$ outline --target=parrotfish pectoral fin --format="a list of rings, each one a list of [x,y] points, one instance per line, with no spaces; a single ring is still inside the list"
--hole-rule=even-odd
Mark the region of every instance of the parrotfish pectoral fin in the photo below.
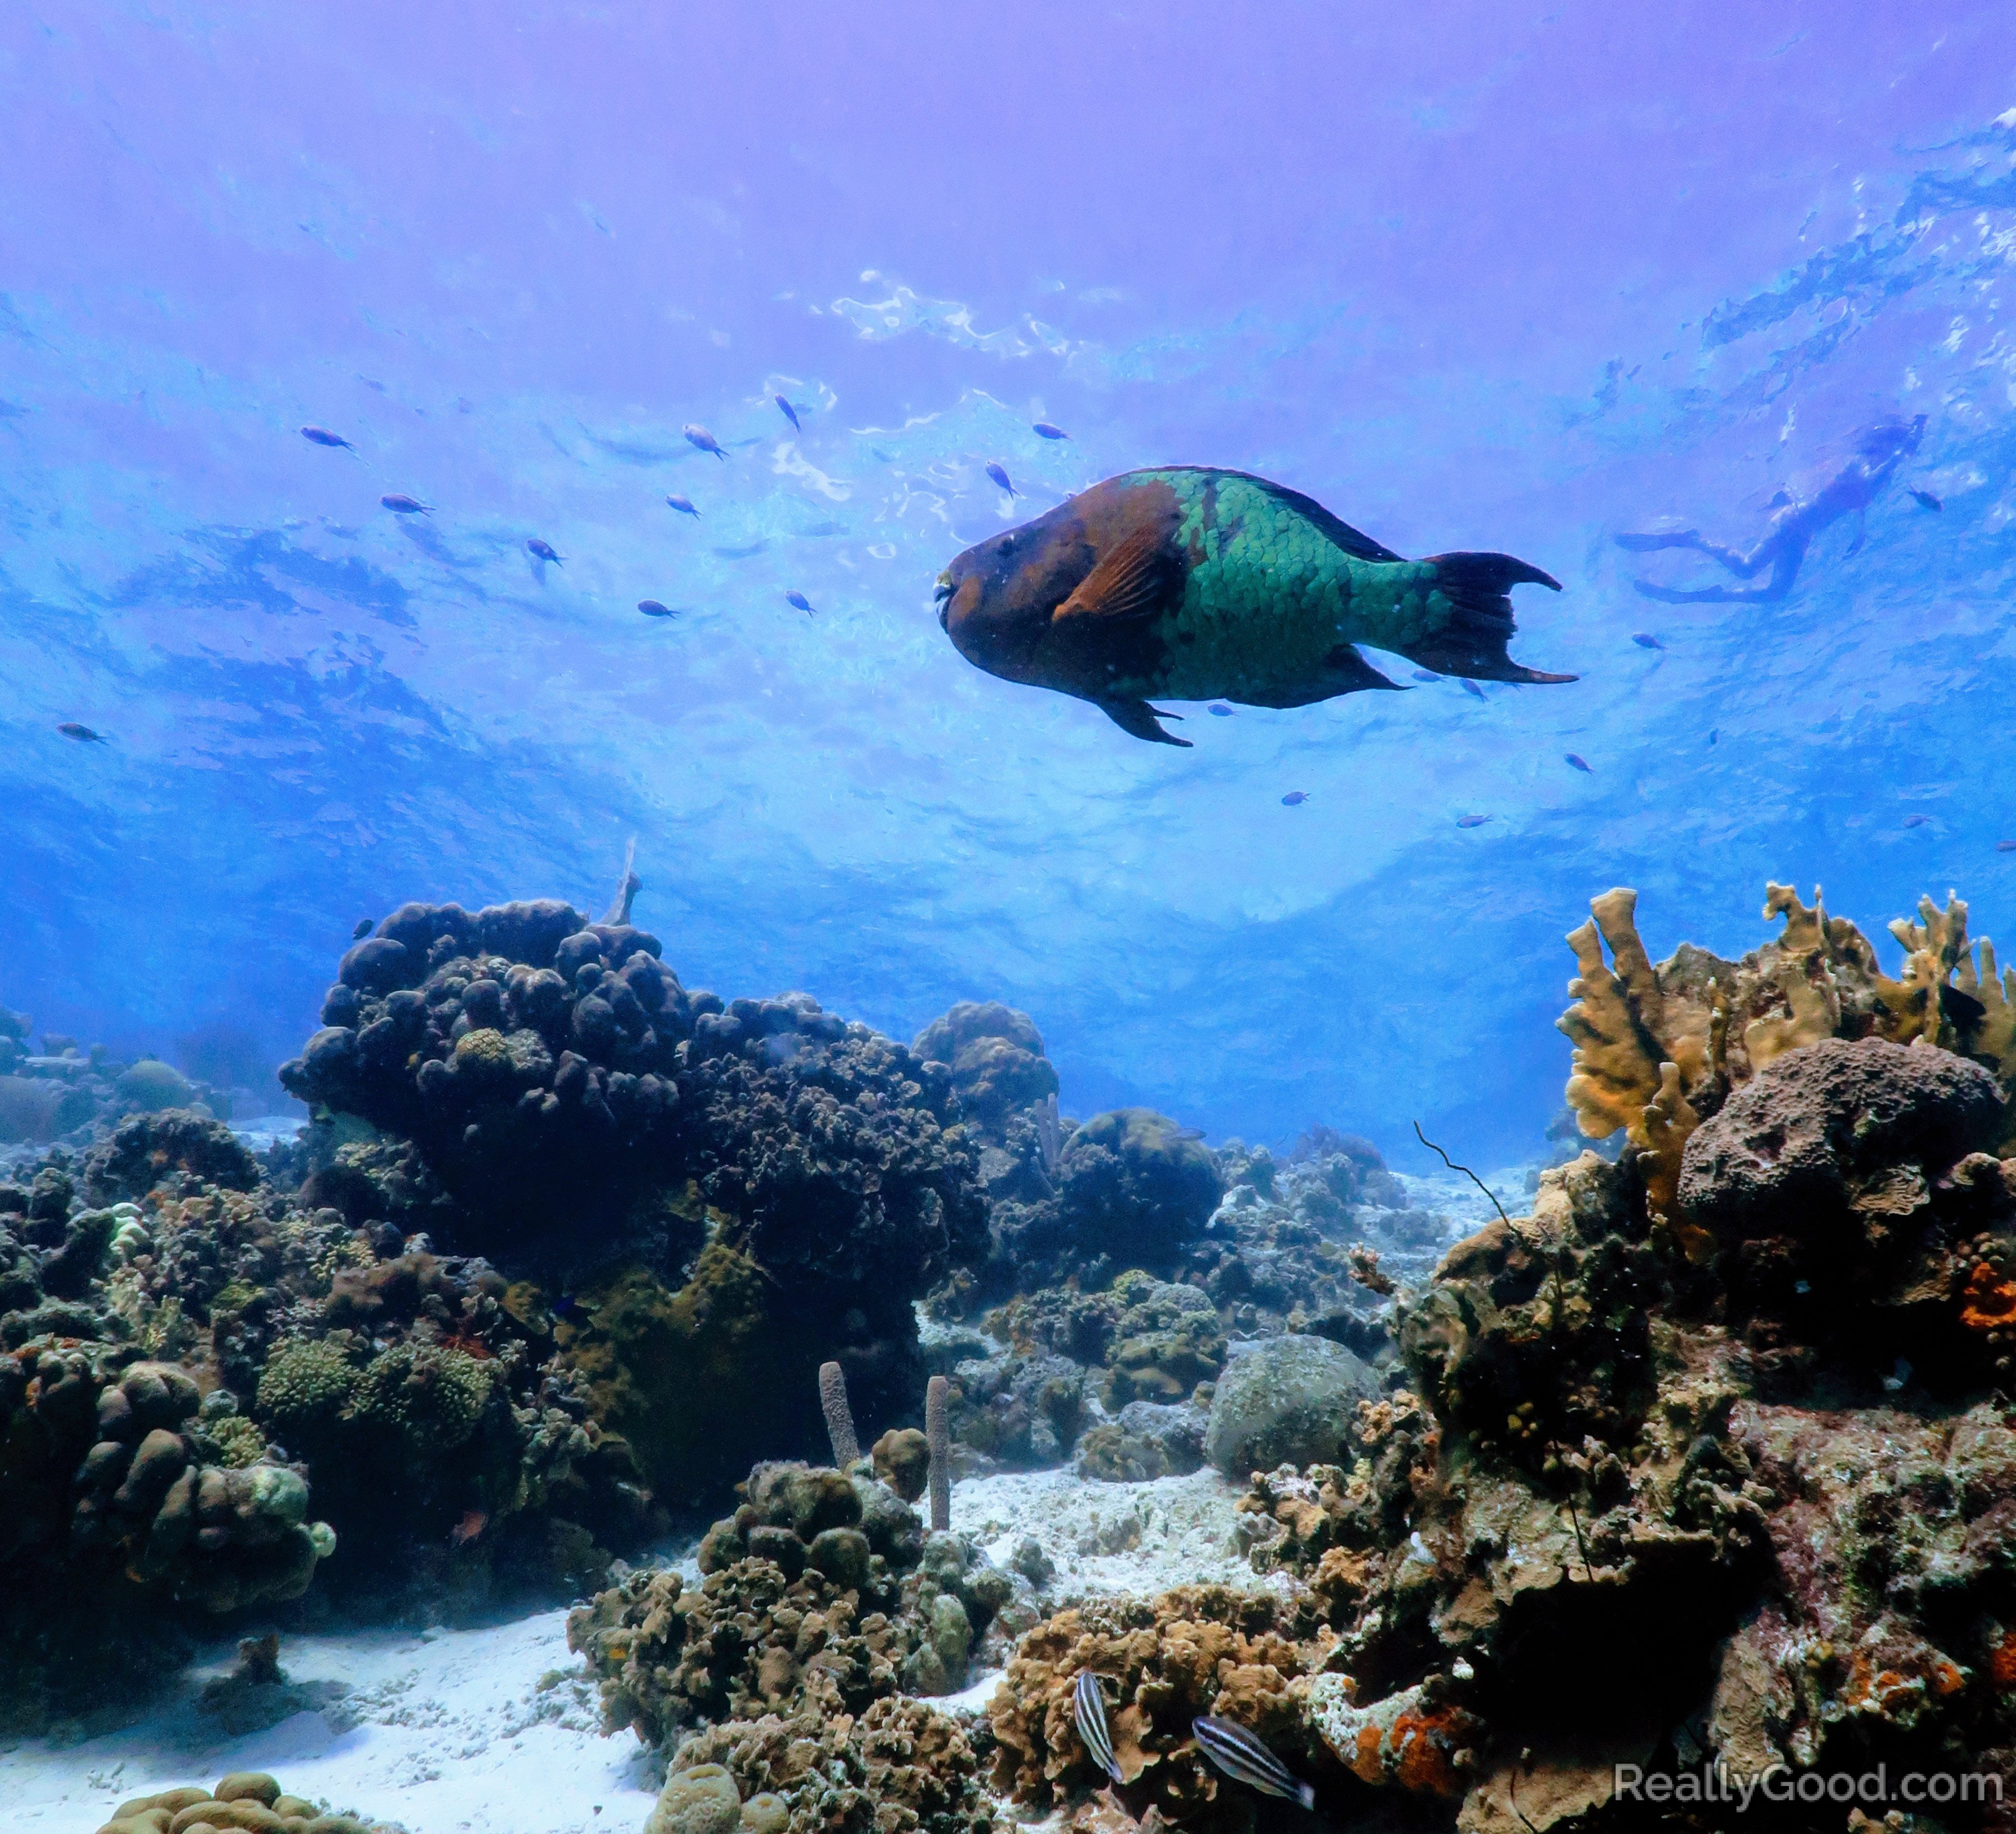
[[[1154,708],[1146,700],[1100,700],[1094,703],[1125,732],[1141,739],[1190,749],[1193,743],[1168,733],[1156,722],[1161,718],[1180,719],[1182,716]]]
[[[1082,616],[1119,620],[1149,617],[1161,609],[1173,588],[1179,588],[1179,558],[1171,552],[1159,527],[1143,527],[1131,532],[1100,559],[1076,589],[1053,613],[1053,623]]]
[[[1535,583],[1559,592],[1560,583],[1544,571],[1507,554],[1491,552],[1460,552],[1428,557],[1436,570],[1435,588],[1451,604],[1450,615],[1440,630],[1400,651],[1411,660],[1440,672],[1478,679],[1536,684],[1571,682],[1579,677],[1535,671],[1510,661],[1506,646],[1517,628],[1509,595],[1514,585]]]

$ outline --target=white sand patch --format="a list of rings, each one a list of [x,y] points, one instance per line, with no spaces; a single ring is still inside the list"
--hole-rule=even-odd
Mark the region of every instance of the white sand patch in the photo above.
[[[1057,1570],[1050,1589],[1058,1595],[1129,1592],[1152,1594],[1179,1584],[1215,1582],[1252,1590],[1273,1584],[1256,1575],[1233,1541],[1234,1505],[1244,1492],[1208,1468],[1192,1474],[1136,1483],[1091,1483],[1065,1469],[964,1479],[953,1487],[951,1520],[954,1531],[973,1534],[996,1564],[1008,1566],[1023,1538],[1033,1537]]]
[[[510,1624],[470,1631],[303,1636],[284,1641],[280,1659],[290,1682],[340,1681],[351,1692],[326,1711],[299,1713],[264,1732],[230,1739],[196,1709],[193,1699],[203,1678],[229,1670],[236,1646],[193,1675],[175,1703],[128,1729],[60,1749],[34,1740],[0,1754],[0,1793],[10,1829],[44,1834],[92,1834],[121,1801],[140,1794],[249,1769],[271,1771],[290,1792],[403,1825],[414,1834],[635,1834],[656,1798],[646,1753],[632,1735],[601,1736],[594,1688],[565,1646],[563,1611],[549,1611]],[[541,1678],[557,1669],[568,1678],[541,1689]]]

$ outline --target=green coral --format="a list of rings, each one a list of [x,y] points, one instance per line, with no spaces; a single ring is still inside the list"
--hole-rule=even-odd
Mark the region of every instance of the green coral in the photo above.
[[[344,1412],[358,1385],[358,1374],[339,1345],[327,1340],[292,1340],[275,1347],[259,1378],[256,1404],[261,1415],[286,1432],[327,1423]]]
[[[265,1454],[266,1441],[256,1425],[247,1417],[234,1415],[207,1423],[204,1430],[217,1449],[216,1462],[228,1469],[247,1469],[257,1464]]]
[[[702,1250],[684,1287],[672,1292],[646,1270],[633,1268],[581,1294],[582,1322],[563,1322],[556,1333],[567,1362],[585,1381],[596,1423],[625,1440],[654,1487],[667,1494],[693,1494],[726,1476],[747,1432],[747,1415],[775,1366],[777,1350],[768,1329],[764,1272],[753,1260],[718,1241]]]
[[[351,1411],[358,1419],[395,1431],[414,1452],[448,1452],[465,1444],[476,1430],[492,1393],[493,1370],[488,1363],[455,1348],[408,1341],[387,1350],[369,1362],[358,1381]]]

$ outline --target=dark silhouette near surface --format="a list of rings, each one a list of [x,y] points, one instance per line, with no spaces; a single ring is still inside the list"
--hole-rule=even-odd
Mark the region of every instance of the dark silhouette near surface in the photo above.
[[[1773,513],[1763,538],[1746,552],[1709,541],[1694,529],[1670,533],[1619,534],[1618,545],[1635,553],[1681,548],[1703,553],[1744,581],[1769,571],[1769,578],[1754,586],[1715,585],[1689,589],[1670,588],[1641,578],[1634,583],[1640,595],[1666,603],[1775,602],[1787,598],[1794,586],[1812,542],[1820,532],[1845,516],[1854,516],[1857,525],[1847,554],[1857,553],[1864,541],[1866,512],[1906,458],[1917,451],[1926,423],[1922,414],[1907,422],[1895,417],[1877,423],[1857,437],[1853,458],[1809,497],[1800,498],[1781,490],[1773,499]]]

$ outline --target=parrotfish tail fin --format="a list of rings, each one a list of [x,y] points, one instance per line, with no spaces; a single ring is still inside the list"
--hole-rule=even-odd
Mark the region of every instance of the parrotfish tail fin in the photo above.
[[[1297,1800],[1305,1811],[1313,1811],[1316,1803],[1316,1793],[1312,1786],[1305,1782],[1299,1785],[1297,1790]]]
[[[1157,723],[1161,718],[1182,718],[1177,715],[1153,708],[1146,700],[1102,700],[1094,703],[1128,734],[1144,740],[1188,748],[1193,743],[1168,733]]]
[[[1436,570],[1435,587],[1451,603],[1450,616],[1440,630],[1401,651],[1413,661],[1441,673],[1485,680],[1536,684],[1573,682],[1578,677],[1532,670],[1510,660],[1506,646],[1517,628],[1509,595],[1513,586],[1531,582],[1559,592],[1561,584],[1545,572],[1510,556],[1492,552],[1460,552],[1428,557]]]

